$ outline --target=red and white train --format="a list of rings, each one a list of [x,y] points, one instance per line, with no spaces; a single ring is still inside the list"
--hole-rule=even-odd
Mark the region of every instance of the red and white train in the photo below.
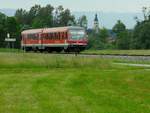
[[[64,50],[66,52],[75,52],[73,51],[79,52],[85,49],[87,45],[88,41],[87,40],[87,36],[85,31],[84,28],[80,27],[70,26],[69,27],[65,27],[49,28],[36,29],[26,30],[22,32],[22,38],[21,45],[24,50],[29,51],[46,51],[51,52],[53,51],[60,52]]]

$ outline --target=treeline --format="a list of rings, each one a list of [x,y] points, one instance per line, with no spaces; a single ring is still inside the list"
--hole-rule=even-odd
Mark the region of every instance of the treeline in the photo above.
[[[101,28],[98,33],[93,30],[88,30],[87,27],[88,20],[87,19],[84,15],[77,19],[76,19],[74,15],[72,15],[70,10],[68,9],[64,9],[63,6],[59,6],[55,8],[53,6],[49,5],[42,7],[40,5],[36,5],[32,7],[31,6],[30,10],[18,9],[13,17],[8,17],[0,12],[0,47],[4,48],[6,45],[5,38],[7,37],[7,33],[9,33],[11,38],[16,38],[17,41],[15,43],[15,48],[20,48],[21,36],[21,31],[28,29],[38,28],[51,27],[69,26],[72,25],[84,27],[87,30],[89,43],[87,49],[150,49],[150,9],[146,8],[143,8],[143,10],[144,20],[139,20],[136,16],[135,21],[137,22],[134,28],[135,29],[129,30],[127,29],[124,23],[119,20],[117,22],[112,29],[113,30],[108,30],[105,28]]]
[[[89,35],[89,44],[88,48],[95,49],[122,49],[126,50],[131,49],[150,49],[150,9],[145,7],[144,6],[143,11],[144,20],[139,20],[138,17],[135,17],[136,24],[134,28],[135,29],[130,30],[126,28],[125,24],[119,20],[117,22],[112,29],[113,30],[108,30],[105,28],[100,29],[98,34],[94,31],[90,32]]]
[[[28,11],[22,9],[18,9],[16,12],[15,17],[17,21],[20,25],[22,29],[37,28],[49,27],[66,26],[70,24],[75,24],[75,18],[71,13],[69,9],[65,9],[61,6],[60,6],[56,8],[52,7],[54,6],[48,5],[44,7],[39,6],[41,5],[36,5],[32,7],[30,7],[32,8]]]

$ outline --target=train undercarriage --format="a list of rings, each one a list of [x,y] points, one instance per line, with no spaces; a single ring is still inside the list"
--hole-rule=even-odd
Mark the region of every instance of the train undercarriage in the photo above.
[[[59,53],[63,52],[67,53],[76,52],[74,53],[79,53],[84,50],[85,50],[86,46],[72,45],[71,46],[65,47],[37,47],[39,46],[35,47],[37,46],[27,47],[23,47],[23,51],[24,50],[27,52],[33,52],[31,51],[36,52],[46,52],[51,53],[55,52]]]

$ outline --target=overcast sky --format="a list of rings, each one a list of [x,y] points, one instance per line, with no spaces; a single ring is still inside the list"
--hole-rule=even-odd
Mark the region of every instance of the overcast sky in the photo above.
[[[59,5],[63,5],[66,8],[68,8],[72,10],[73,11],[96,11],[113,12],[141,12],[141,8],[144,6],[150,6],[150,0],[0,0],[0,9],[5,8],[11,8],[16,9],[21,8],[28,9],[32,6],[36,4],[41,4],[43,6],[47,4],[51,4],[55,7]]]

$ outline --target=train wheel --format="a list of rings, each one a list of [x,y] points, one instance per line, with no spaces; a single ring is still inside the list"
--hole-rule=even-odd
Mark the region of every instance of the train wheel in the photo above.
[[[25,52],[27,52],[31,51],[31,48],[27,47],[24,48]]]
[[[59,48],[55,51],[58,53],[62,52],[63,49]]]
[[[48,53],[52,53],[53,51],[50,49],[46,50]]]
[[[76,47],[75,50],[75,54],[79,54],[80,52],[80,51],[79,47]]]
[[[69,54],[70,50],[69,48],[65,49],[64,48],[64,52],[68,54]]]

